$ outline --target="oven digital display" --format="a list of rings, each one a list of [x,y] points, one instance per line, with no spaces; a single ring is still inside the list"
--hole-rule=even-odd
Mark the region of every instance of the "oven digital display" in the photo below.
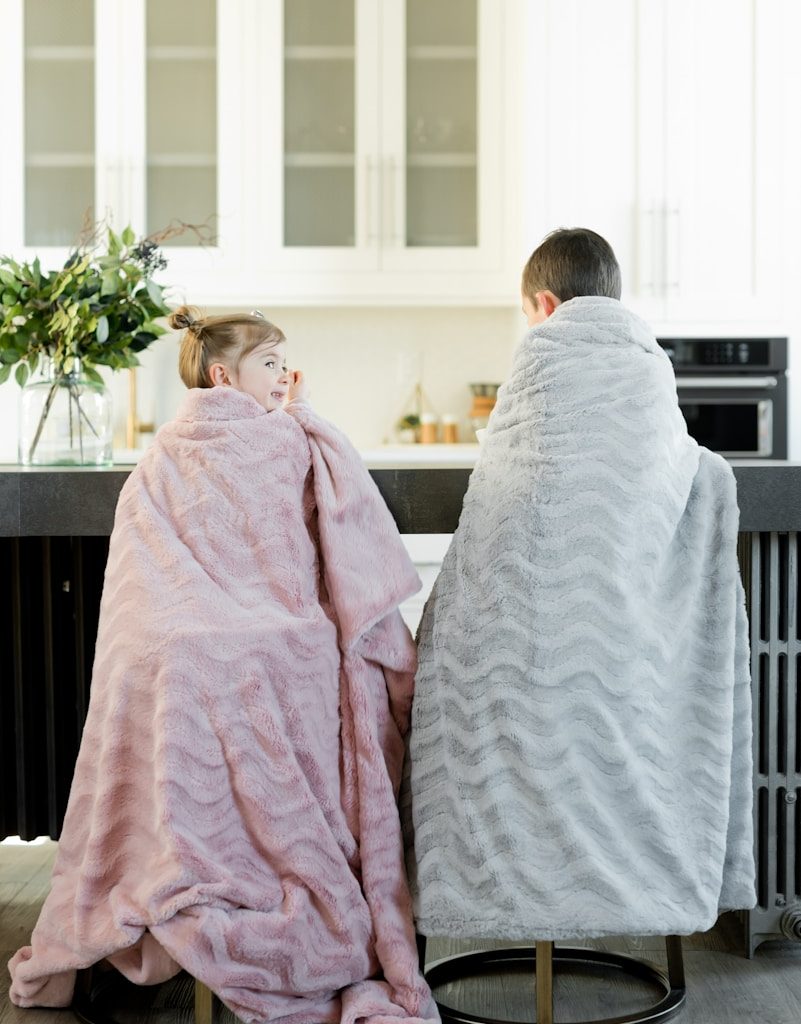
[[[676,369],[728,367],[750,369],[768,367],[770,362],[770,344],[768,340],[721,339],[698,340],[678,339],[666,339],[658,341]]]

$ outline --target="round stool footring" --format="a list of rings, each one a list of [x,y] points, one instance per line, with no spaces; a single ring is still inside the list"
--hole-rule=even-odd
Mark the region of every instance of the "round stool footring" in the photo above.
[[[553,947],[553,972],[586,968],[598,970],[615,970],[659,987],[663,990],[663,996],[658,1002],[643,1010],[614,1017],[569,1022],[569,1024],[649,1024],[668,1020],[677,1014],[685,1001],[686,993],[679,949],[679,962],[673,984],[666,972],[654,964],[627,955],[585,948]],[[447,957],[430,964],[425,972],[425,978],[432,989],[453,981],[468,979],[476,974],[503,973],[506,967],[529,965],[536,971],[536,947],[526,946],[465,953]],[[444,1024],[519,1024],[508,1020],[477,1015],[451,1007],[436,1000]]]

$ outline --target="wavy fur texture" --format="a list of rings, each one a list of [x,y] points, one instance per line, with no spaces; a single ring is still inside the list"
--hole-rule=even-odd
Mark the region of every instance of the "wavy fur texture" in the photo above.
[[[121,492],[106,571],[90,705],[50,891],[30,943],[11,960],[11,1000],[20,1006],[69,1004],[77,969],[107,958],[135,983],[156,983],[184,968],[207,984],[242,1020],[302,1023],[437,1019],[429,990],[419,972],[396,802],[417,654],[396,606],[420,587],[393,521],[359,457],[342,435],[301,402],[268,414],[247,394],[215,388],[190,391],[175,421],[165,426]]]
[[[736,554],[738,514],[734,476],[728,464],[690,439],[678,406],[672,367],[645,324],[614,299],[581,297],[565,303],[526,336],[517,351],[511,377],[501,389],[451,546],[425,610],[419,633],[419,661],[402,806],[418,929],[425,934],[550,940],[610,934],[685,934],[712,926],[720,909],[750,907],[755,901],[751,808],[751,725],[747,625]]]

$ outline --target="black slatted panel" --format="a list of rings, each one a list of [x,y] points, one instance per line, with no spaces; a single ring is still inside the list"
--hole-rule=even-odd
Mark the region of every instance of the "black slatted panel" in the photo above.
[[[108,537],[70,538],[0,538],[0,826],[3,836],[17,834],[27,840],[43,835],[59,837],[86,712],[104,569],[108,551]]]
[[[801,750],[801,584],[799,577],[799,534],[793,532],[741,534],[739,552],[750,617],[754,720],[754,787],[758,906],[744,915],[746,952],[750,955],[763,940],[788,938],[787,917],[801,912]]]

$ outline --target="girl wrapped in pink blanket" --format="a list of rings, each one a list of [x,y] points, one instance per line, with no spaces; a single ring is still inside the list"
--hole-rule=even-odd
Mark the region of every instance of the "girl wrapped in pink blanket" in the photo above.
[[[348,440],[307,405],[303,374],[285,370],[285,336],[258,313],[202,318],[185,306],[171,320],[185,329],[180,358],[181,377],[190,389],[174,421],[164,426],[120,494],[107,564],[89,710],[49,894],[31,939],[10,961],[12,1002],[20,1006],[65,1006],[72,1000],[76,971],[105,959],[135,983],[160,983],[184,969],[210,987],[242,1020],[300,1023],[437,1019],[430,991],[419,972],[396,800],[416,667],[415,647],[397,607],[420,586],[387,508]]]

